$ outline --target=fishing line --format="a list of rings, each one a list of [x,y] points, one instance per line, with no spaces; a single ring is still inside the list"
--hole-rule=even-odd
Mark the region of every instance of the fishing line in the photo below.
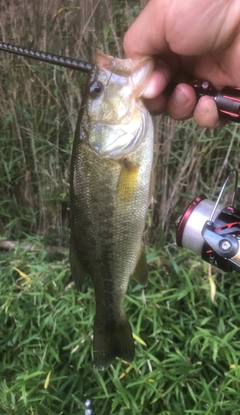
[[[115,56],[113,61],[111,70],[109,78],[107,82],[106,87],[107,88],[110,82],[111,78],[113,74],[113,71],[115,67],[116,63],[116,58]]]

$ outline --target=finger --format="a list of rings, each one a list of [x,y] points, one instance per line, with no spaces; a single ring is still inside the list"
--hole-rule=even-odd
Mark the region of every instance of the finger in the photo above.
[[[166,6],[164,6],[164,2],[160,2],[155,0],[150,0],[138,17],[126,33],[124,39],[124,50],[127,57],[133,59],[138,59],[145,55],[153,55],[158,54],[169,48],[165,38],[164,29],[164,18],[166,11]]]
[[[200,126],[212,128],[224,124],[224,122],[219,119],[219,116],[216,104],[214,100],[211,97],[205,96],[201,98],[200,99],[194,111],[194,118],[195,120]]]
[[[148,84],[143,93],[143,98],[145,98],[150,99],[155,98],[161,94],[164,90],[170,81],[174,73],[174,69],[171,67],[166,63],[160,60],[157,60],[155,66],[154,70]]]
[[[196,103],[196,95],[192,87],[187,84],[182,83],[177,85],[171,96],[169,98],[167,105],[167,111],[168,115],[177,120],[184,120],[192,117]]]

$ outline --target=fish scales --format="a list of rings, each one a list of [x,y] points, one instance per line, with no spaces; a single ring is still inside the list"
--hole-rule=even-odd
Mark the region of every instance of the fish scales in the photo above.
[[[70,193],[71,215],[70,265],[72,274],[77,287],[81,288],[82,282],[88,274],[92,278],[96,301],[96,313],[94,321],[94,336],[93,347],[95,368],[100,369],[107,367],[116,356],[131,362],[134,356],[134,344],[130,326],[124,310],[124,302],[129,280],[131,276],[144,285],[147,283],[147,271],[146,260],[142,250],[142,234],[144,229],[146,212],[149,202],[150,186],[153,151],[153,129],[151,119],[149,114],[139,99],[152,69],[151,59],[133,65],[129,60],[119,60],[99,53],[98,58],[98,69],[94,79],[90,81],[89,94],[85,96],[78,120],[74,141],[71,166],[71,189]]]

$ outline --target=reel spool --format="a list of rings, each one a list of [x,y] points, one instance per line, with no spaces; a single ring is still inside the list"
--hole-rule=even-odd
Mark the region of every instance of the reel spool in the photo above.
[[[233,270],[240,272],[240,211],[233,207],[238,183],[238,174],[236,169],[233,169],[228,176],[223,185],[216,202],[215,203],[209,199],[204,195],[200,195],[192,201],[177,221],[176,240],[178,246],[186,248],[201,256],[203,260],[211,264],[224,271],[229,272]],[[225,189],[230,179],[235,174],[235,182],[234,191],[231,204],[225,207],[219,203]]]

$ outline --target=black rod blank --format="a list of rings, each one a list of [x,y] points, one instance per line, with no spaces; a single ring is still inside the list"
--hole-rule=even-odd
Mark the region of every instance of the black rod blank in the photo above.
[[[85,72],[91,72],[95,67],[95,65],[84,61],[68,57],[49,53],[19,46],[8,43],[0,42],[0,50],[7,52],[12,53],[26,57],[31,58],[48,63],[80,71]]]

